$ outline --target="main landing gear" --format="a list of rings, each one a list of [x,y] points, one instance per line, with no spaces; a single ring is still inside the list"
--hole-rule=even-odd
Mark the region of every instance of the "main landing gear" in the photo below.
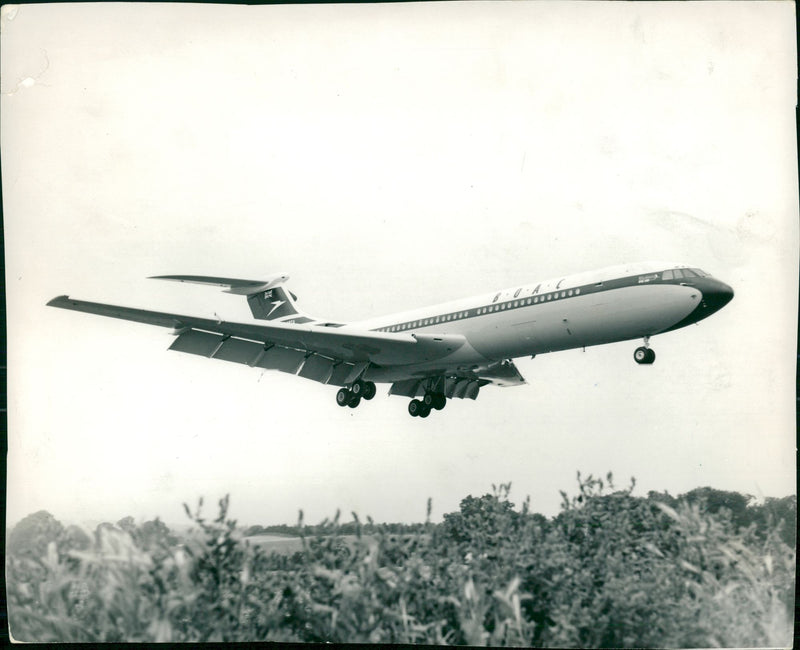
[[[362,399],[369,401],[376,395],[376,387],[374,383],[370,381],[357,380],[348,388],[342,388],[337,392],[336,399],[338,405],[342,407],[348,406],[355,409],[360,403]]]
[[[445,407],[447,400],[445,395],[441,393],[430,392],[426,392],[422,400],[412,399],[408,406],[408,412],[413,417],[420,417],[424,418],[428,416],[432,409],[441,410]]]
[[[633,356],[637,364],[651,365],[655,360],[656,356],[654,350],[649,348],[649,337],[645,337],[644,340],[645,345],[636,349]]]

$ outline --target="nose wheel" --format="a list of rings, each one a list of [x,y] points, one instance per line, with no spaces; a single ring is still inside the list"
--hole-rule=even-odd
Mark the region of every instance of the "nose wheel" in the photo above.
[[[634,353],[634,359],[637,364],[647,365],[653,364],[655,360],[656,356],[654,350],[647,347],[642,346],[637,348]]]

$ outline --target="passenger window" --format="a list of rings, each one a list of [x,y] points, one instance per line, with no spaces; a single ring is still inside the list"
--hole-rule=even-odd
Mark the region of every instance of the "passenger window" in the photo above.
[[[673,278],[673,272],[672,270],[668,270],[663,272],[662,276],[662,280],[672,280]]]
[[[580,289],[578,288],[579,289],[575,289],[575,293],[576,295],[580,294]]]
[[[561,291],[561,296],[562,298],[566,296],[566,292],[565,291]]]
[[[573,295],[573,291],[572,290],[568,290],[568,296],[572,296]]]

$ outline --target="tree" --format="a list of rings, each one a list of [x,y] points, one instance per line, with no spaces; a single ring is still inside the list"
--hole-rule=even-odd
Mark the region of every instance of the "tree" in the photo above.
[[[167,549],[178,543],[178,539],[173,535],[169,529],[160,519],[156,518],[157,519],[145,522],[138,527],[133,534],[134,539],[139,547],[146,551],[153,550],[157,548],[163,549]]]
[[[132,534],[136,527],[134,518],[131,516],[126,516],[118,521],[116,525],[118,528],[130,534]]]
[[[514,511],[514,504],[507,500],[507,491],[505,495],[491,495],[487,494],[479,498],[468,496],[460,502],[460,512],[445,514],[443,519],[442,528],[446,537],[458,543],[473,543],[480,542],[489,543],[496,538],[498,532],[517,525],[520,514]]]
[[[744,528],[750,523],[751,519],[747,511],[749,502],[753,499],[752,495],[747,495],[732,491],[719,490],[709,487],[700,487],[678,497],[690,503],[698,503],[706,513],[714,515],[724,509],[730,512],[731,521],[737,529]]]
[[[74,525],[70,525],[65,530],[59,544],[60,550],[64,551],[73,549],[84,550],[90,547],[92,543],[92,537],[84,531],[81,527]]]
[[[64,531],[63,525],[44,509],[25,517],[17,524],[8,536],[7,547],[8,553],[29,553],[38,558],[45,555],[49,542],[55,542]]]

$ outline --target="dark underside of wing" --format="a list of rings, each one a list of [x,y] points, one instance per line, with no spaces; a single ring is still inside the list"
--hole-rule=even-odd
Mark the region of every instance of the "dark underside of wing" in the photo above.
[[[461,335],[397,334],[362,330],[358,331],[288,324],[253,324],[219,321],[191,316],[90,302],[60,296],[48,302],[49,306],[175,329],[177,337],[170,349],[269,369],[281,370],[326,383],[342,385],[352,381],[364,365],[372,364],[383,366],[422,363],[444,358],[462,346],[466,340]]]

